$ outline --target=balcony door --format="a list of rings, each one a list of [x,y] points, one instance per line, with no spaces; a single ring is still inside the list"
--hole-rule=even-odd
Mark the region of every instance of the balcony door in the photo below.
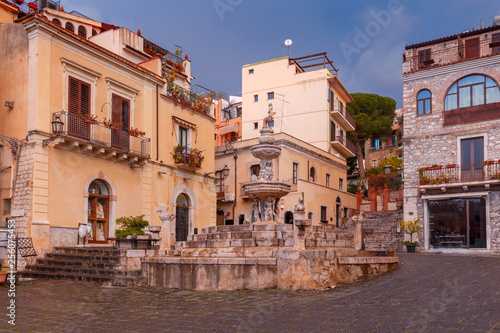
[[[112,94],[112,119],[113,125],[111,129],[112,146],[118,148],[125,150],[129,150],[129,135],[127,131],[130,125],[130,101],[115,94]]]
[[[461,140],[461,181],[472,181],[483,180],[483,172],[484,150],[484,141],[483,137],[468,139]]]
[[[68,134],[80,138],[88,140],[90,137],[90,123],[85,121],[85,116],[90,115],[90,85],[73,77],[69,77],[69,86],[68,107],[69,111],[68,116]]]

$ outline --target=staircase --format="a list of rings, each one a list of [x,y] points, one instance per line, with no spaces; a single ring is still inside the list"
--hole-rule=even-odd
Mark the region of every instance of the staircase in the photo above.
[[[121,263],[121,258],[125,251],[108,247],[90,248],[56,247],[52,253],[47,253],[43,259],[37,259],[35,265],[27,265],[25,270],[20,273],[21,277],[57,279],[66,279],[84,281],[117,286],[130,286],[142,284],[144,279],[141,274],[141,270],[124,270]]]
[[[366,220],[363,224],[364,237],[365,241],[365,249],[368,251],[376,251],[380,250],[385,251],[402,251],[403,238],[403,234],[397,230],[399,225],[398,220],[403,218],[402,210],[397,210],[395,211],[364,211]],[[350,230],[354,230],[354,224],[351,219],[344,226]]]

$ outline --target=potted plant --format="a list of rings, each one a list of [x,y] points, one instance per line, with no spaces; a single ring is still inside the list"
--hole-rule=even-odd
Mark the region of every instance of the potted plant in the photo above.
[[[420,219],[416,218],[415,219],[403,221],[404,220],[399,220],[400,227],[403,232],[407,234],[410,234],[410,241],[405,241],[404,244],[407,248],[407,252],[415,252],[415,248],[419,246],[419,244],[416,240],[414,243],[412,238],[414,233],[417,233],[424,229],[423,228],[423,227],[419,225]]]
[[[118,227],[120,225],[120,229],[115,230],[115,235],[116,239],[117,247],[122,248],[130,248],[134,249],[135,247],[144,249],[148,247],[145,246],[150,239],[142,229],[146,228],[149,225],[148,221],[144,219],[144,215],[140,215],[138,216],[121,217],[115,220]]]
[[[5,283],[7,276],[8,272],[6,271],[0,270],[0,283]]]

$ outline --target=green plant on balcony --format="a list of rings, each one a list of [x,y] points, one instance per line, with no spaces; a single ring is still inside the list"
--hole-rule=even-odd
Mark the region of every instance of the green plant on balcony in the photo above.
[[[97,115],[87,114],[82,114],[81,112],[77,112],[76,115],[78,117],[84,120],[85,122],[93,124],[97,122],[98,117]]]
[[[177,145],[174,149],[172,155],[176,164],[183,164],[192,168],[200,168],[203,160],[204,160],[204,157],[199,149],[192,149],[188,151],[186,147],[181,145]]]
[[[121,123],[113,122],[110,119],[104,118],[102,122],[101,122],[103,126],[104,126],[113,130],[120,130],[122,129],[122,125]]]

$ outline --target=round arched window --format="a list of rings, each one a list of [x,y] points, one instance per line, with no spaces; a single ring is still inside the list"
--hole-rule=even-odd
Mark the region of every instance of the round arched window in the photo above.
[[[59,20],[56,18],[55,18],[51,21],[54,23],[60,26],[61,26],[61,24],[60,20]]]
[[[423,90],[418,93],[417,98],[417,114],[420,115],[431,113],[432,107],[432,95],[430,91],[428,90]]]
[[[97,179],[93,181],[92,182],[89,187],[89,193],[103,195],[109,195],[108,187],[107,186],[103,181]]]
[[[189,206],[189,201],[186,195],[185,194],[181,194],[177,197],[176,202],[177,205],[185,206]]]
[[[314,167],[311,167],[310,170],[310,181],[315,182],[316,180],[316,172]]]
[[[85,27],[80,25],[78,28],[78,35],[84,38],[88,37],[87,36],[87,31]]]
[[[70,31],[73,32],[74,32],[74,27],[72,23],[68,22],[65,24],[65,28]]]
[[[445,110],[450,110],[500,102],[500,91],[496,82],[490,78],[484,75],[472,75],[463,78],[454,83],[449,89],[445,98]]]

